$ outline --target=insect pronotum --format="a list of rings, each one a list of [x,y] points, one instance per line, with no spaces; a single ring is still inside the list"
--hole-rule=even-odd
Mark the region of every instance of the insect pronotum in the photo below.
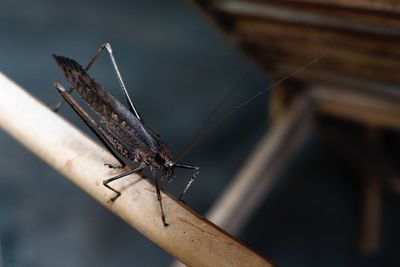
[[[137,111],[131,99],[125,86],[119,71],[109,43],[105,43],[99,48],[94,56],[85,69],[78,63],[72,59],[65,57],[54,55],[53,56],[71,87],[68,91],[56,80],[54,86],[66,101],[88,126],[104,145],[119,162],[121,166],[113,166],[109,164],[104,164],[112,168],[122,168],[128,165],[131,170],[107,179],[103,181],[103,185],[117,194],[110,201],[114,201],[122,194],[110,185],[111,182],[126,176],[132,173],[141,173],[146,166],[150,168],[153,178],[157,196],[161,212],[161,218],[164,226],[168,226],[165,217],[162,204],[162,200],[156,171],[161,170],[161,179],[168,181],[172,181],[175,177],[174,172],[174,168],[184,168],[194,170],[194,173],[178,199],[183,197],[199,173],[199,167],[180,163],[174,161],[168,148],[158,135],[148,128]],[[119,83],[127,102],[127,108],[92,78],[88,75],[87,71],[93,64],[103,50],[107,50],[109,55]],[[98,123],[74,100],[70,94],[74,90],[76,90],[98,117],[100,123]],[[56,108],[57,111],[63,103],[61,101]]]

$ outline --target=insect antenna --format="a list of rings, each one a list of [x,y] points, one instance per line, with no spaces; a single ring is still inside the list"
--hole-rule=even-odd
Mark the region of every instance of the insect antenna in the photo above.
[[[196,132],[193,136],[188,144],[182,152],[181,152],[176,161],[178,162],[184,158],[193,148],[194,144],[198,143],[198,140],[203,132],[204,132],[207,126],[209,126],[211,120],[224,105],[226,102],[240,87],[239,85],[249,77],[250,73],[246,73],[240,80],[236,82],[234,86],[228,91],[227,92],[208,114]]]
[[[205,131],[205,126],[209,125],[209,122],[221,105],[225,103],[226,101],[233,93],[237,88],[237,86],[230,90],[211,112],[209,114],[206,119],[189,144],[185,149],[179,156],[177,162],[181,160],[196,146],[202,141],[214,130],[223,122],[234,114],[239,110],[245,106],[264,93],[265,93],[288,79],[293,77],[297,74],[303,71],[311,66],[331,53],[330,49],[324,54],[318,57],[313,59],[313,60],[271,84],[267,88],[263,89],[256,94],[247,99],[227,113],[222,116],[218,119]],[[242,79],[236,84],[238,84],[244,79]]]

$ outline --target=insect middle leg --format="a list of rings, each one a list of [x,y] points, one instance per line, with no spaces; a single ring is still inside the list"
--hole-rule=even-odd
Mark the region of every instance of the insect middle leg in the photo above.
[[[153,175],[154,179],[154,184],[156,188],[157,199],[159,203],[161,212],[161,217],[164,227],[166,227],[170,224],[166,223],[166,221],[165,216],[162,203],[162,200],[160,188],[157,177]]]
[[[144,164],[141,164],[138,168],[131,170],[125,173],[120,174],[107,179],[103,181],[103,185],[109,189],[115,192],[117,195],[109,200],[109,202],[113,202],[114,201],[119,197],[121,196],[121,192],[110,186],[109,183],[111,183],[113,181],[117,180],[133,173],[138,173],[142,172],[145,166]]]

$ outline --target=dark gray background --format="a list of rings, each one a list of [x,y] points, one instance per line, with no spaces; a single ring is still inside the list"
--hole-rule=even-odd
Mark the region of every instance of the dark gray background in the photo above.
[[[248,77],[239,86],[240,90],[225,107],[226,111],[266,86],[267,82],[256,68],[223,38],[187,1],[43,1],[1,1],[0,6],[0,70],[25,88],[44,103],[55,104],[59,98],[52,85],[54,80],[63,80],[51,57],[52,53],[72,57],[84,65],[103,42],[109,41],[112,45],[123,76],[138,109],[150,127],[160,134],[175,156],[181,152],[208,113],[227,91],[244,76]],[[4,267],[17,266],[166,266],[171,262],[171,257],[105,209],[7,135],[0,131],[0,260]],[[288,168],[276,189],[240,237],[245,242],[281,266],[390,266],[400,262],[395,249],[399,247],[398,238],[392,237],[393,227],[399,223],[398,219],[386,216],[389,227],[384,233],[384,250],[374,257],[362,257],[357,250],[360,230],[361,190],[357,180],[351,179],[353,174],[345,161],[316,133]],[[201,174],[186,198],[186,203],[200,213],[204,213],[231,179],[266,130],[266,95],[258,99],[227,121],[192,151],[185,161],[201,166]],[[115,95],[122,97],[107,56],[102,56],[91,72],[95,78]],[[177,195],[190,173],[181,171],[174,183],[163,186]],[[68,106],[60,112],[84,131],[89,132]],[[389,196],[391,203],[386,210],[393,211],[399,198]]]

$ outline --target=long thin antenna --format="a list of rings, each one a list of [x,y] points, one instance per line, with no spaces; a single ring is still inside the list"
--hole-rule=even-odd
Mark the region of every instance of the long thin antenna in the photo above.
[[[307,64],[297,69],[291,73],[276,81],[266,88],[260,91],[237,106],[231,111],[224,115],[213,124],[211,126],[207,131],[203,131],[203,134],[190,144],[178,158],[178,161],[180,161],[198,144],[211,132],[224,121],[227,119],[239,110],[251,102],[256,98],[262,94],[268,91],[290,78],[310,67],[310,66],[314,64],[331,53],[330,49],[324,54],[314,59]],[[198,131],[197,134],[198,136],[200,131]],[[210,114],[208,117],[212,117]],[[213,109],[216,110],[217,108]]]
[[[211,120],[225,103],[233,94],[239,87],[240,89],[240,84],[247,79],[250,74],[251,73],[246,73],[240,80],[236,82],[234,86],[227,92],[208,114],[201,125],[193,136],[192,138],[186,147],[177,158],[177,162],[179,162],[183,156],[189,152],[192,146],[192,144],[197,143],[198,139],[199,138],[201,134],[209,124]]]

